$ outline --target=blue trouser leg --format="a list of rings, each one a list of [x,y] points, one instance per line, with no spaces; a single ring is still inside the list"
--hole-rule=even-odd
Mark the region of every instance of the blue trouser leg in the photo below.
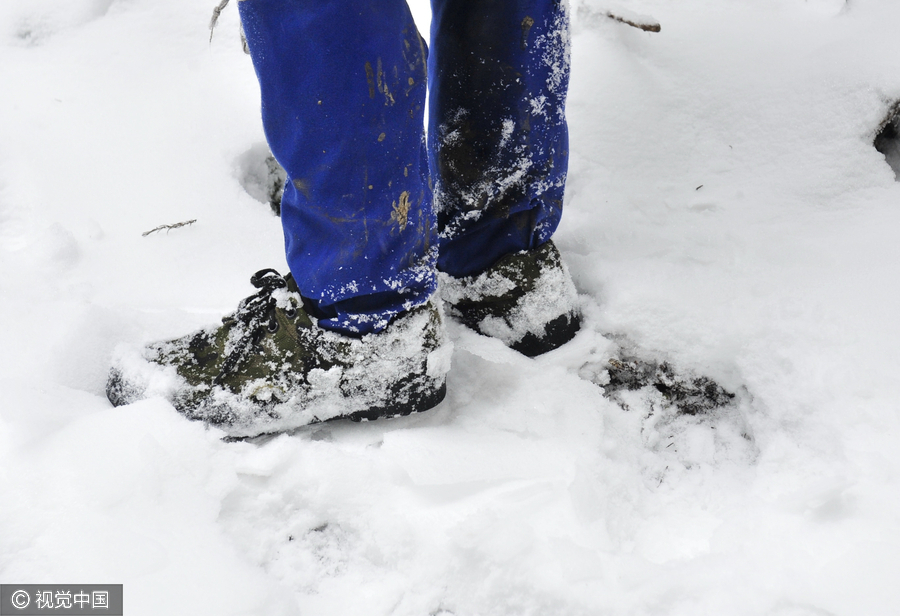
[[[568,82],[569,50],[568,19],[564,0],[432,0],[433,15],[429,67],[430,100],[428,138],[431,169],[436,186],[435,202],[441,239],[438,268],[452,275],[465,276],[481,272],[505,254],[534,248],[548,241],[560,220],[568,154],[568,141],[564,110]]]
[[[423,139],[426,50],[403,0],[241,0],[241,16],[261,88],[263,125],[272,151],[289,175],[281,209],[288,263],[300,289],[323,327],[346,333],[380,331],[391,317],[425,301],[435,288],[434,264],[454,276],[481,272],[505,254],[539,246],[548,240],[559,223],[567,161],[567,136],[564,111],[568,74],[568,22],[561,0],[433,0],[432,53],[429,59],[431,98],[427,163]],[[440,260],[428,168],[437,185],[436,206],[441,245]]]
[[[288,264],[301,292],[324,328],[350,334],[380,331],[392,317],[426,301],[435,289],[436,232],[424,139],[424,109],[426,89],[426,49],[404,0],[241,0],[239,6],[250,52],[260,82],[264,131],[273,153],[289,175],[281,209]]]

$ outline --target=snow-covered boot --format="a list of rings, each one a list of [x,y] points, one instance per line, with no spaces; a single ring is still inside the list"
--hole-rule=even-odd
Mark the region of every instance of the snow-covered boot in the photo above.
[[[144,349],[120,353],[109,375],[107,397],[116,406],[153,396],[166,397],[184,416],[218,426],[237,437],[280,432],[335,418],[363,420],[422,412],[438,404],[445,395],[445,376],[449,368],[451,348],[445,337],[440,311],[433,299],[395,319],[382,331],[355,339],[322,329],[304,309],[303,300],[290,274],[284,277],[271,269],[258,271],[250,280],[261,291],[242,301],[234,313],[223,318],[223,324],[174,340],[151,344]]]
[[[548,241],[536,249],[506,255],[480,275],[457,278],[440,273],[440,294],[449,307],[448,313],[482,334],[498,338],[508,346],[530,357],[536,356],[554,349],[571,340],[580,328],[581,318],[577,303],[577,293],[569,273],[552,241]]]

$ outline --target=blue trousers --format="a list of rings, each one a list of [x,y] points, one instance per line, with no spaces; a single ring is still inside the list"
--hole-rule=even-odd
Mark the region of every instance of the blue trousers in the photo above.
[[[404,0],[242,0],[238,7],[261,91],[263,127],[272,152],[289,176],[281,207],[288,265],[310,310],[324,328],[352,335],[381,331],[394,316],[425,302],[436,289],[436,268],[456,277],[481,273],[507,253],[536,248],[549,239],[560,220],[568,152],[564,107],[568,80],[568,23],[565,0],[434,0],[430,54]],[[425,117],[426,92],[430,92],[426,142]]]

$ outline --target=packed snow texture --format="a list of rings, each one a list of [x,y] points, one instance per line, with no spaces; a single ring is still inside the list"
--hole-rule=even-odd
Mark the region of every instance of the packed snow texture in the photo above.
[[[0,10],[0,314],[5,324],[0,362],[0,580],[4,583],[124,583],[127,614],[651,615],[853,616],[900,613],[900,404],[897,393],[900,370],[900,184],[872,141],[900,93],[900,4],[893,0],[617,0],[572,0],[571,169],[565,213],[556,239],[581,295],[585,328],[570,344],[533,361],[456,324],[447,399],[430,413],[389,421],[329,424],[254,443],[224,443],[220,432],[186,420],[159,397],[112,409],[102,391],[114,347],[173,338],[215,322],[248,293],[247,275],[265,266],[286,271],[279,220],[242,188],[241,157],[262,141],[257,83],[241,46],[234,6],[224,11],[211,44],[207,28],[214,2],[203,0],[4,0]],[[644,397],[620,406],[584,375],[615,355],[622,339],[659,361],[711,377],[738,397],[722,414],[672,417]],[[621,9],[661,24],[661,33],[646,33],[605,16]],[[193,219],[194,225],[141,237],[147,229]],[[428,19],[424,1],[416,0],[415,15]]]

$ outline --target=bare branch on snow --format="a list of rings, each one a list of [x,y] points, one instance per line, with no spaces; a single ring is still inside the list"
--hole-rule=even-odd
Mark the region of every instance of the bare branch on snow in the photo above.
[[[221,2],[214,8],[212,17],[209,25],[210,33],[210,43],[212,40],[215,26],[221,13],[230,1],[228,0],[221,0]]]
[[[655,22],[649,23],[643,23],[627,19],[614,14],[611,12],[607,12],[606,15],[609,18],[621,23],[649,32],[660,32],[661,28],[660,24]]]
[[[157,227],[146,232],[142,233],[142,236],[147,236],[153,233],[163,230],[167,230],[167,232],[170,230],[175,229],[186,226],[189,226],[196,222],[196,218],[191,220],[185,221],[169,225],[169,224],[161,225]]]

